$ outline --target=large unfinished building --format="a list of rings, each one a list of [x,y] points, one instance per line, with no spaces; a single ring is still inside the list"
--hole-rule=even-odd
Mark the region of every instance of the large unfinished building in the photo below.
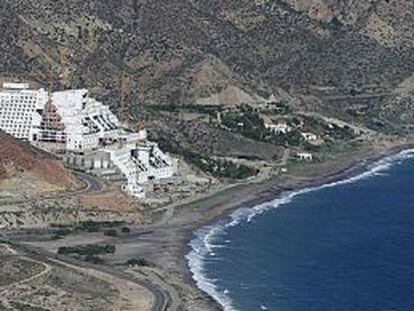
[[[39,129],[41,124],[42,118],[39,112],[44,110],[47,100],[47,93],[44,89],[36,90],[29,90],[27,84],[5,83],[3,89],[0,93],[0,128],[9,134],[17,138],[31,141],[33,137],[37,137]]]
[[[142,185],[149,181],[171,177],[174,173],[175,169],[172,159],[161,151],[156,143],[148,141],[145,129],[135,133],[123,128],[115,115],[104,105],[98,101],[88,96],[88,91],[83,89],[57,92],[49,95],[43,89],[30,91],[27,84],[5,83],[0,93],[0,129],[20,139],[27,140],[38,147],[52,151],[68,154],[80,155],[96,154],[97,151],[108,155],[99,163],[95,160],[93,166],[100,168],[114,166],[123,174],[127,181],[123,188],[130,194],[139,197],[145,197]]]

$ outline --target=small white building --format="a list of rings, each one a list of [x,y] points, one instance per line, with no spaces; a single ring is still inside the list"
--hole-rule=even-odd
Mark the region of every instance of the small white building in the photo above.
[[[301,161],[307,161],[305,162],[313,161],[313,155],[311,153],[307,153],[303,152],[304,153],[298,153],[296,154],[296,158]]]
[[[280,123],[276,124],[270,123],[265,123],[265,128],[269,130],[275,134],[286,134],[292,131],[294,129],[286,123]]]
[[[315,134],[308,132],[304,132],[306,133],[301,133],[302,137],[307,141],[316,141],[318,140],[318,136]]]

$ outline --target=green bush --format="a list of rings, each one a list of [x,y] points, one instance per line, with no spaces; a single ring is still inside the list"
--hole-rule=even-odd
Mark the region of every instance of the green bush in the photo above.
[[[132,258],[127,261],[126,264],[130,266],[143,266],[143,267],[147,266],[151,266],[151,263],[144,258],[140,258],[136,259],[137,258]]]
[[[122,233],[126,234],[130,233],[130,229],[127,227],[123,227],[121,230]]]
[[[82,222],[79,224],[78,229],[83,231],[92,232],[98,232],[104,228],[110,228],[117,227],[125,223],[122,221],[97,221],[87,220],[89,221]]]
[[[104,235],[114,237],[118,235],[118,233],[116,229],[108,229],[110,230],[106,230],[104,233]]]
[[[228,178],[235,179],[245,179],[254,175],[257,174],[257,170],[241,164],[236,164],[229,161],[225,161],[217,160],[210,158],[202,156],[196,153],[187,151],[184,156],[185,160],[189,163],[194,165],[203,171],[211,174],[216,177]]]
[[[73,247],[69,246],[65,246],[61,247],[58,248],[58,254],[68,255],[70,254],[74,254],[90,256],[104,254],[111,254],[115,253],[116,249],[115,245],[108,244],[104,245],[90,244],[90,245],[73,246]]]
[[[103,264],[104,262],[104,260],[98,256],[90,255],[86,255],[83,259],[84,261],[89,262],[95,264]]]

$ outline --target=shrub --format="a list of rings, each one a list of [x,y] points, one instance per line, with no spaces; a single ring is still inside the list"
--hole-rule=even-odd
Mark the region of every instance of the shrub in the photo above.
[[[127,261],[126,264],[130,266],[143,266],[143,267],[147,266],[151,266],[151,263],[144,258],[140,258],[136,259],[137,258],[132,258]]]
[[[72,246],[74,247],[68,246],[59,247],[57,253],[60,254],[66,255],[71,254],[88,255],[93,256],[91,255],[107,254],[111,254],[115,253],[116,249],[115,245],[108,244],[104,245],[103,245],[89,244],[91,245]]]
[[[83,258],[84,261],[89,262],[95,264],[103,264],[104,262],[104,260],[98,256],[90,255],[88,255]]]
[[[130,233],[130,229],[127,227],[123,227],[121,230],[121,232],[126,234]]]
[[[110,230],[106,230],[104,233],[104,235],[109,236],[110,236],[114,237],[118,235],[118,233],[116,229],[108,229]]]

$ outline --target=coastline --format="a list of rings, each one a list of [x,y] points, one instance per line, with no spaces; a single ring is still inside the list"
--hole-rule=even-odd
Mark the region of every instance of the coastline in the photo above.
[[[106,257],[108,269],[117,274],[117,267],[131,258],[144,258],[152,264],[148,267],[129,267],[126,271],[142,283],[149,287],[156,286],[165,297],[168,305],[167,310],[215,311],[225,309],[217,301],[217,295],[210,295],[201,289],[189,265],[188,256],[194,249],[190,244],[200,229],[210,237],[215,235],[208,231],[212,228],[219,230],[229,223],[235,224],[240,221],[249,221],[254,215],[275,207],[288,201],[299,192],[309,189],[315,190],[322,186],[334,184],[341,181],[348,182],[356,177],[375,174],[374,168],[381,166],[383,159],[386,166],[394,161],[394,156],[405,150],[414,150],[414,136],[413,139],[374,146],[366,145],[356,151],[339,154],[330,160],[323,163],[305,164],[289,169],[288,174],[275,175],[266,180],[260,179],[250,180],[210,191],[186,201],[177,201],[166,207],[164,215],[156,221],[149,225],[129,224],[131,231],[128,235],[112,237],[98,233],[79,232],[56,240],[39,239],[23,235],[17,238],[17,241],[29,244],[37,249],[42,249],[48,257],[53,255],[59,246],[98,243],[106,243],[116,245],[118,255]],[[208,240],[197,240],[205,243],[199,244],[210,254],[212,244]],[[198,256],[198,261],[203,268],[205,256]],[[226,298],[225,302],[232,302],[224,293],[217,293]],[[196,275],[206,277],[201,268]],[[208,279],[204,279],[208,285],[215,286]]]
[[[202,228],[209,226],[229,217],[232,213],[243,208],[247,208],[271,202],[277,199],[282,199],[282,194],[288,192],[298,192],[305,189],[312,188],[312,189],[338,182],[347,180],[360,175],[367,171],[370,166],[382,160],[414,148],[414,143],[404,143],[385,148],[377,151],[373,150],[359,157],[353,158],[342,166],[337,167],[334,169],[318,170],[314,176],[310,176],[305,180],[300,180],[297,182],[275,185],[276,182],[281,182],[276,178],[271,178],[263,182],[259,183],[259,187],[253,183],[232,187],[230,191],[238,191],[248,194],[241,199],[228,202],[228,196],[232,196],[228,192],[224,197],[225,202],[215,201],[220,207],[213,207],[211,201],[221,194],[219,193],[214,194],[204,199],[196,201],[200,205],[199,209],[207,213],[219,209],[212,217],[205,217],[188,227],[184,229],[184,236],[181,242],[182,244],[180,255],[180,272],[184,277],[186,282],[204,293],[212,306],[212,310],[223,310],[223,308],[216,300],[216,298],[210,296],[201,289],[194,278],[187,258],[189,254],[193,249],[190,244],[195,238],[196,232]],[[255,192],[256,188],[260,188],[260,192]]]

